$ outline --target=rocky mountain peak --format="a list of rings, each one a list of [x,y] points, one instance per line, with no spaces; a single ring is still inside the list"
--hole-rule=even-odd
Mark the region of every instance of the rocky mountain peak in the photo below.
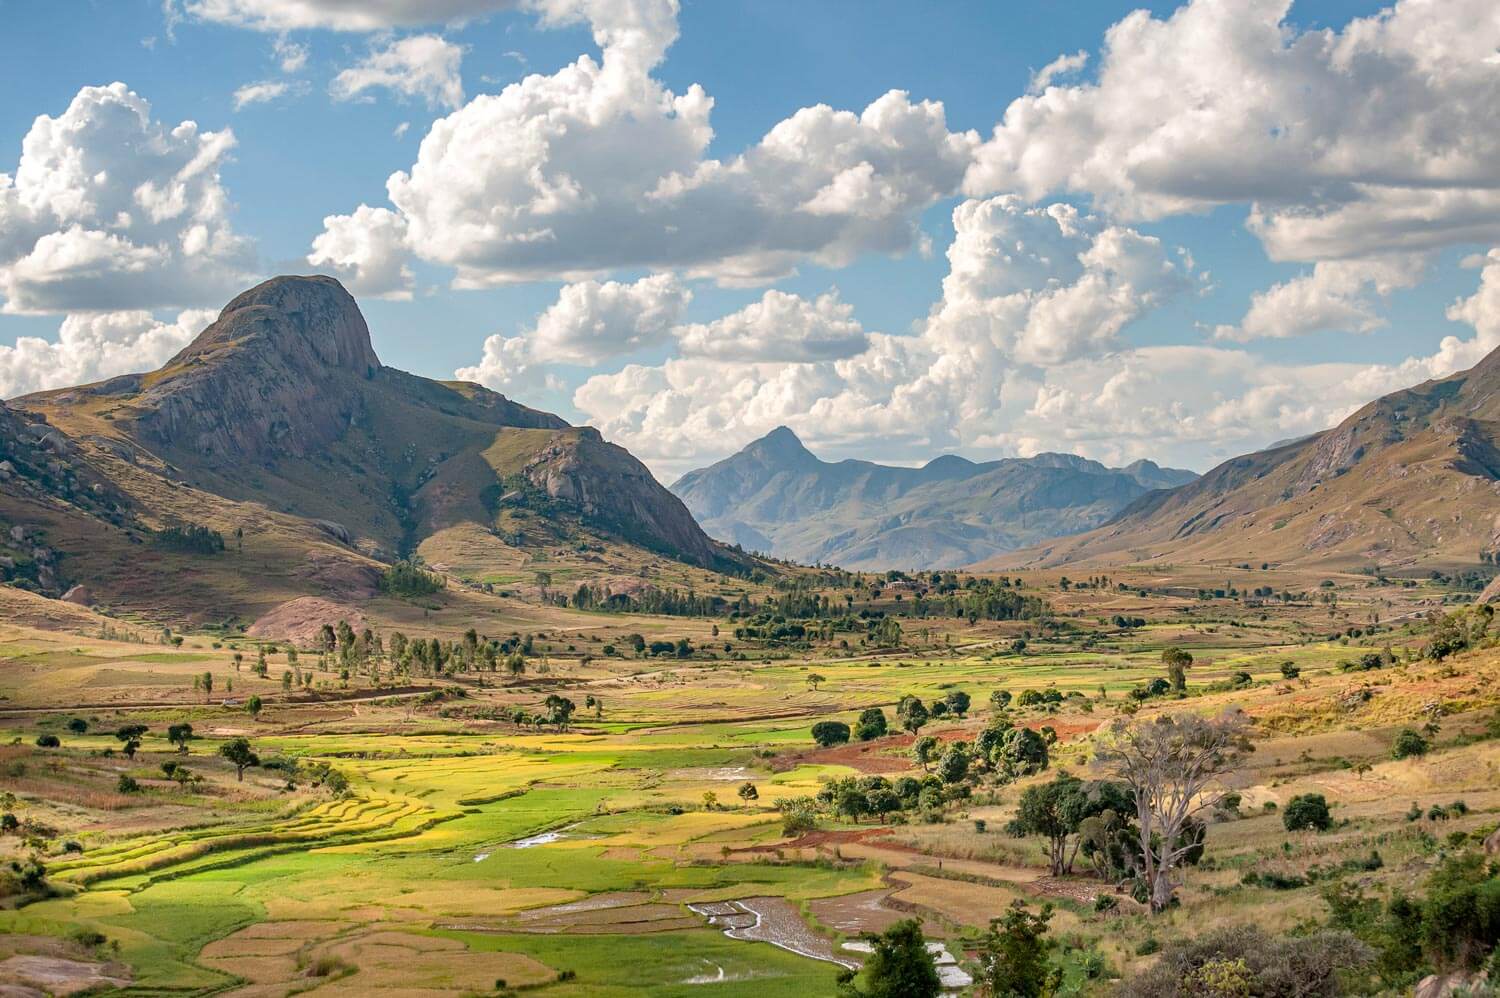
[[[367,324],[354,298],[333,277],[315,276],[279,276],[247,290],[228,303],[214,322],[167,365],[167,369],[211,356],[227,349],[252,349],[258,346],[276,352],[289,367],[336,368],[367,377],[382,366],[372,347]]]
[[[761,438],[747,446],[744,450],[778,462],[805,462],[809,460],[817,460],[790,428],[783,425],[777,427]]]

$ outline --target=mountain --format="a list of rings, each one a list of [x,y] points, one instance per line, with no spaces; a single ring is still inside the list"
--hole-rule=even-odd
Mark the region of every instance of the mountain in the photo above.
[[[1062,533],[1093,528],[1152,489],[1182,484],[1196,477],[1190,472],[1165,469],[1145,460],[1119,470],[1080,457],[1058,454],[976,463],[955,455],[939,456],[920,468],[894,467],[856,460],[827,463],[814,456],[790,429],[781,426],[727,459],[685,475],[670,487],[710,534],[752,550],[805,562],[866,569],[954,567]]]
[[[704,569],[742,569],[748,559],[708,539],[682,504],[625,450],[603,440],[597,431],[527,407],[472,383],[429,381],[380,364],[358,305],[339,283],[327,277],[278,277],[237,296],[194,341],[157,371],[16,398],[0,410],[0,485],[0,525],[51,550],[51,584],[43,587],[33,566],[25,577],[43,590],[80,580],[121,606],[155,584],[184,611],[211,606],[256,613],[281,596],[370,593],[385,561],[410,555],[474,581],[508,583],[531,577],[524,568],[542,561],[558,569],[621,570],[659,556]],[[228,574],[152,545],[158,531],[176,523],[208,526],[254,554]],[[182,577],[157,578],[186,565],[207,590],[193,596]]]
[[[1354,567],[1474,567],[1480,560],[1493,561],[1500,546],[1500,350],[1467,371],[1396,392],[1373,401],[1332,429],[1225,462],[1190,484],[1144,496],[1097,530],[985,561],[981,567],[1053,566],[1084,562],[1263,562]]]

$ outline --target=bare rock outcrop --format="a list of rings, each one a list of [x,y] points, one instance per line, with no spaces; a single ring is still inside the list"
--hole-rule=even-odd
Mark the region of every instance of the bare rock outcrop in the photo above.
[[[584,427],[560,434],[532,457],[523,470],[527,479],[551,498],[575,505],[588,520],[629,541],[708,567],[722,555],[690,514],[682,502],[657,481],[648,469],[625,449],[606,442],[593,427]]]
[[[346,621],[357,634],[369,625],[368,619],[357,607],[318,597],[300,597],[284,603],[257,619],[247,630],[248,636],[292,641],[300,647],[310,647],[319,640],[324,624],[336,625],[340,621]]]

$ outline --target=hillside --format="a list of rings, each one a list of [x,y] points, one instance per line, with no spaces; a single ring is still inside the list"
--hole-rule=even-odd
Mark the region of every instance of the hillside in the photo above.
[[[383,562],[412,554],[473,581],[511,583],[531,574],[520,570],[539,560],[557,573],[572,568],[625,573],[659,556],[702,569],[743,569],[746,559],[710,541],[683,506],[631,454],[584,429],[473,384],[435,382],[383,366],[374,353],[365,321],[352,297],[330,277],[280,277],[237,296],[199,337],[158,371],[13,399],[0,415],[0,458],[0,525],[48,553],[46,579],[31,579],[38,589],[54,593],[69,583],[85,582],[108,604],[127,607],[151,594],[177,611],[252,614],[297,595],[369,596]],[[218,572],[221,560],[159,549],[153,531],[182,523],[218,530],[235,550],[233,570]]]
[[[1469,370],[1394,393],[1369,403],[1333,429],[1225,462],[1189,485],[1144,496],[1098,530],[983,561],[981,568],[1041,567],[1083,563],[1246,561],[1356,568],[1469,567],[1494,559],[1500,537],[1500,354],[1496,351]]]
[[[1111,469],[1083,458],[1059,454],[977,463],[952,455],[941,456],[918,468],[897,467],[856,460],[826,463],[809,452],[791,430],[782,426],[716,465],[688,473],[670,487],[712,536],[755,550],[808,563],[829,563],[855,569],[954,567],[1059,534],[1095,527],[1150,490],[1191,481],[1193,474],[1139,462],[1125,469]]]

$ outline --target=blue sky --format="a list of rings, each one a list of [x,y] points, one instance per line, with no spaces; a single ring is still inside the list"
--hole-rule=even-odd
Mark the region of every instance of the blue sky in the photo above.
[[[977,458],[1057,448],[1118,462],[1140,456],[1195,467],[1330,423],[1376,393],[1471,362],[1492,344],[1485,253],[1494,245],[1492,149],[1471,147],[1495,126],[1497,13],[1487,4],[1447,5],[1465,37],[1444,53],[1409,28],[1421,13],[1364,3],[1160,4],[1036,4],[659,0],[381,1],[366,23],[349,24],[338,0],[0,0],[0,173],[16,178],[0,210],[0,396],[156,365],[187,339],[234,288],[278,272],[335,272],[358,294],[383,361],[431,377],[470,376],[523,401],[599,425],[669,479],[786,421],[820,453],[911,462],[949,450]],[[809,147],[837,132],[840,144],[786,165],[705,174],[693,201],[622,233],[658,177],[734,162],[778,127]],[[532,171],[568,179],[564,207],[539,212],[505,158],[552,101],[579,100],[604,122],[524,153]],[[940,106],[944,135],[795,121],[800,109],[822,104],[858,115],[892,89]],[[40,115],[67,122],[127,106],[158,134],[192,120],[198,131],[142,158],[140,137],[86,125],[52,128],[24,179],[21,147]],[[566,98],[536,82],[525,111],[480,110],[481,96],[571,72],[581,56],[614,68]],[[654,146],[686,137],[682,114],[652,123],[655,106],[699,89],[712,101],[706,146],[654,160]],[[138,180],[175,177],[191,207],[141,230]],[[77,254],[39,251],[50,232],[64,246],[82,230],[114,235],[113,259],[66,272]],[[383,274],[355,249],[307,262],[328,216],[351,216],[343,234],[382,251]],[[782,199],[783,187],[830,196],[864,164],[873,187],[835,210]],[[444,157],[418,151],[435,120],[477,122]],[[99,179],[54,168],[80,158],[133,178],[130,189],[99,194]],[[556,249],[533,255],[497,228],[492,198],[514,231],[544,232]],[[956,207],[987,203],[965,223],[976,255],[951,258]],[[410,199],[393,204],[386,181],[397,170],[414,175]],[[1035,86],[1041,68],[1079,51],[1088,59]],[[473,183],[481,206],[441,203],[454,186]],[[204,219],[213,250],[188,241],[189,215]],[[1130,45],[1108,53],[1105,34],[1125,20]],[[1410,204],[1435,187],[1466,204]],[[136,200],[129,226],[99,204]],[[194,151],[211,159],[211,170],[177,175]],[[638,95],[600,96],[612,72]],[[255,83],[279,92],[271,100],[237,101]],[[994,133],[1013,101],[1029,119]],[[1241,77],[1259,71],[1272,86],[1240,91]],[[1292,282],[1252,319],[1256,296]],[[233,146],[209,150],[204,134],[228,132]],[[1437,162],[1474,162],[1433,182]],[[645,57],[610,38],[647,38]],[[1067,206],[1082,222],[1059,221],[1050,206]],[[84,94],[118,80],[127,94]],[[163,286],[140,292],[143,269]],[[402,42],[429,44],[420,60]]]

